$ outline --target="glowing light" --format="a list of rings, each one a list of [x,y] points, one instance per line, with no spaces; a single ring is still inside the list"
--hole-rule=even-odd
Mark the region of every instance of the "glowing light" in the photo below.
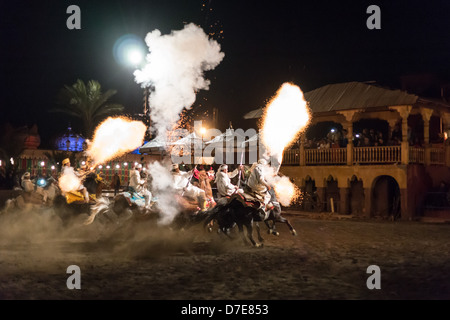
[[[41,167],[44,167],[45,166],[45,162],[43,160],[40,164]]]
[[[90,143],[86,152],[88,156],[92,159],[94,165],[116,158],[141,146],[144,140],[145,133],[147,129],[145,125],[140,121],[134,121],[124,117],[109,117],[99,125],[95,131],[93,141]]]
[[[81,184],[81,181],[75,173],[73,169],[74,168],[66,168],[63,173],[58,180],[58,183],[61,190],[64,193],[77,190]]]
[[[0,166],[2,166],[2,160],[0,160]]]
[[[144,55],[140,48],[131,48],[127,50],[126,54],[126,58],[131,64],[136,65],[140,64],[143,60]]]
[[[200,131],[201,135],[204,135],[206,132],[207,131],[205,127],[201,127]]]
[[[122,165],[127,166],[129,164],[126,162]]]
[[[83,161],[80,163],[84,166],[86,163],[87,162]]]
[[[101,165],[99,165],[98,168],[101,169],[104,167]]]
[[[263,118],[263,125],[261,133],[262,142],[268,150],[270,154],[277,157],[280,165],[282,160],[283,150],[291,144],[298,136],[300,132],[306,128],[310,120],[310,112],[302,92],[298,86],[288,83],[284,83],[277,92],[274,98],[270,101],[265,110]]]
[[[108,165],[107,164],[106,169],[110,169],[110,166]]]
[[[138,164],[138,162],[135,162],[134,165],[137,166]]]
[[[52,170],[55,170],[55,166],[53,164],[51,167]]]
[[[42,178],[38,180],[38,185],[41,186],[45,186],[46,184],[46,183],[45,179],[42,179]]]
[[[133,34],[127,34],[120,37],[115,43],[113,47],[113,55],[117,62],[125,66],[131,66],[135,67],[142,62],[146,48],[144,41],[139,37]]]
[[[119,163],[118,165],[117,163],[116,168],[119,169],[120,167]]]
[[[10,162],[13,166],[14,164],[14,160],[11,156],[10,161]]]

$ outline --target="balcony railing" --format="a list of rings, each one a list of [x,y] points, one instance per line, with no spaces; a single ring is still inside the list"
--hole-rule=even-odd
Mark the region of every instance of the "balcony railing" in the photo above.
[[[431,148],[430,151],[430,164],[440,165],[444,165],[445,163],[445,153],[444,149],[438,148]]]
[[[425,163],[425,148],[411,147],[409,149],[409,162],[412,163],[418,163],[422,164]]]
[[[401,146],[388,146],[384,147],[382,146],[380,147],[357,147],[353,148],[353,163],[367,164],[368,163],[392,163],[401,162]]]
[[[402,163],[402,154],[401,146],[381,146],[379,147],[353,147],[353,154],[351,163],[356,164],[385,164]],[[319,165],[344,165],[348,163],[347,158],[347,148],[330,148],[328,149],[304,149],[304,165],[308,166]],[[445,148],[435,148],[437,147],[427,148],[409,146],[408,159],[408,163],[435,165],[446,165],[446,161]],[[284,152],[283,165],[301,165],[301,149],[296,149],[289,149]]]
[[[347,148],[331,148],[327,149],[305,149],[305,159],[306,165],[311,165],[324,164],[331,165],[336,164],[338,165],[346,163],[347,155]]]

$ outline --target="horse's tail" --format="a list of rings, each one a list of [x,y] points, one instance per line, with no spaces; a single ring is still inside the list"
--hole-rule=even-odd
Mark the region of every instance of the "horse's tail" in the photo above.
[[[95,219],[98,214],[105,212],[109,209],[109,200],[106,198],[99,198],[96,203],[91,208],[91,213],[89,217],[84,221],[84,225],[88,225],[94,222]]]

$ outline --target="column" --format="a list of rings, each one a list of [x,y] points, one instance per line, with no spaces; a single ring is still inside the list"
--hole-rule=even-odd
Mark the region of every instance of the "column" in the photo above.
[[[343,125],[344,129],[348,130],[347,131],[347,137],[348,141],[347,148],[347,165],[351,166],[352,164],[353,166],[353,142],[352,144],[353,136],[353,123],[355,116],[355,114],[360,111],[358,110],[351,110],[347,111],[339,111],[338,113],[343,115],[345,117],[345,121]]]
[[[401,153],[401,163],[404,164],[408,164],[409,156],[409,143],[407,137],[408,126],[408,122],[407,122],[412,106],[410,105],[406,105],[402,106],[393,106],[389,108],[395,110],[400,114],[400,115],[402,119],[402,132]]]
[[[364,188],[364,211],[363,216],[366,218],[370,218],[372,213],[371,211],[372,207],[372,188]]]
[[[429,124],[431,116],[434,110],[426,108],[421,108],[421,113],[424,123],[424,145],[423,145],[425,149],[425,165],[429,165],[431,161],[431,148],[429,138]]]
[[[449,134],[450,132],[450,113],[443,113],[442,112],[441,117],[443,124],[443,132]],[[444,140],[445,156],[445,162],[447,167],[450,167],[450,135],[445,142]]]
[[[306,136],[302,134],[299,139],[299,165],[301,166],[305,166],[306,164],[305,153],[304,144],[304,140],[306,137]]]
[[[341,187],[339,188],[340,192],[340,200],[339,213],[342,214],[349,214],[349,188],[347,187]]]
[[[412,220],[414,214],[411,209],[412,209],[412,206],[409,206],[408,203],[408,194],[407,189],[400,189],[401,205],[401,219],[404,220]]]

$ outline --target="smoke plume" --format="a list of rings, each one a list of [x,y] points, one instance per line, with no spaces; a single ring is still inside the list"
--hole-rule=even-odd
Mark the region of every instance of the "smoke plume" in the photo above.
[[[172,175],[166,167],[157,161],[148,164],[148,172],[152,177],[152,185],[153,197],[157,197],[158,201],[157,203],[160,210],[161,215],[159,219],[158,223],[162,225],[167,225],[171,223],[179,212],[178,207],[175,203],[174,199],[175,191],[173,187],[173,179]]]
[[[208,90],[211,82],[203,77],[204,72],[215,68],[223,59],[224,53],[220,52],[220,44],[209,38],[199,26],[189,23],[182,30],[174,31],[168,35],[162,35],[157,29],[147,34],[145,39],[150,51],[146,58],[146,65],[140,70],[134,71],[135,81],[143,87],[151,87],[150,100],[150,112],[152,121],[159,137],[165,138],[167,130],[172,130],[179,119],[179,115],[184,108],[189,109],[195,101],[197,91],[201,89]]]

